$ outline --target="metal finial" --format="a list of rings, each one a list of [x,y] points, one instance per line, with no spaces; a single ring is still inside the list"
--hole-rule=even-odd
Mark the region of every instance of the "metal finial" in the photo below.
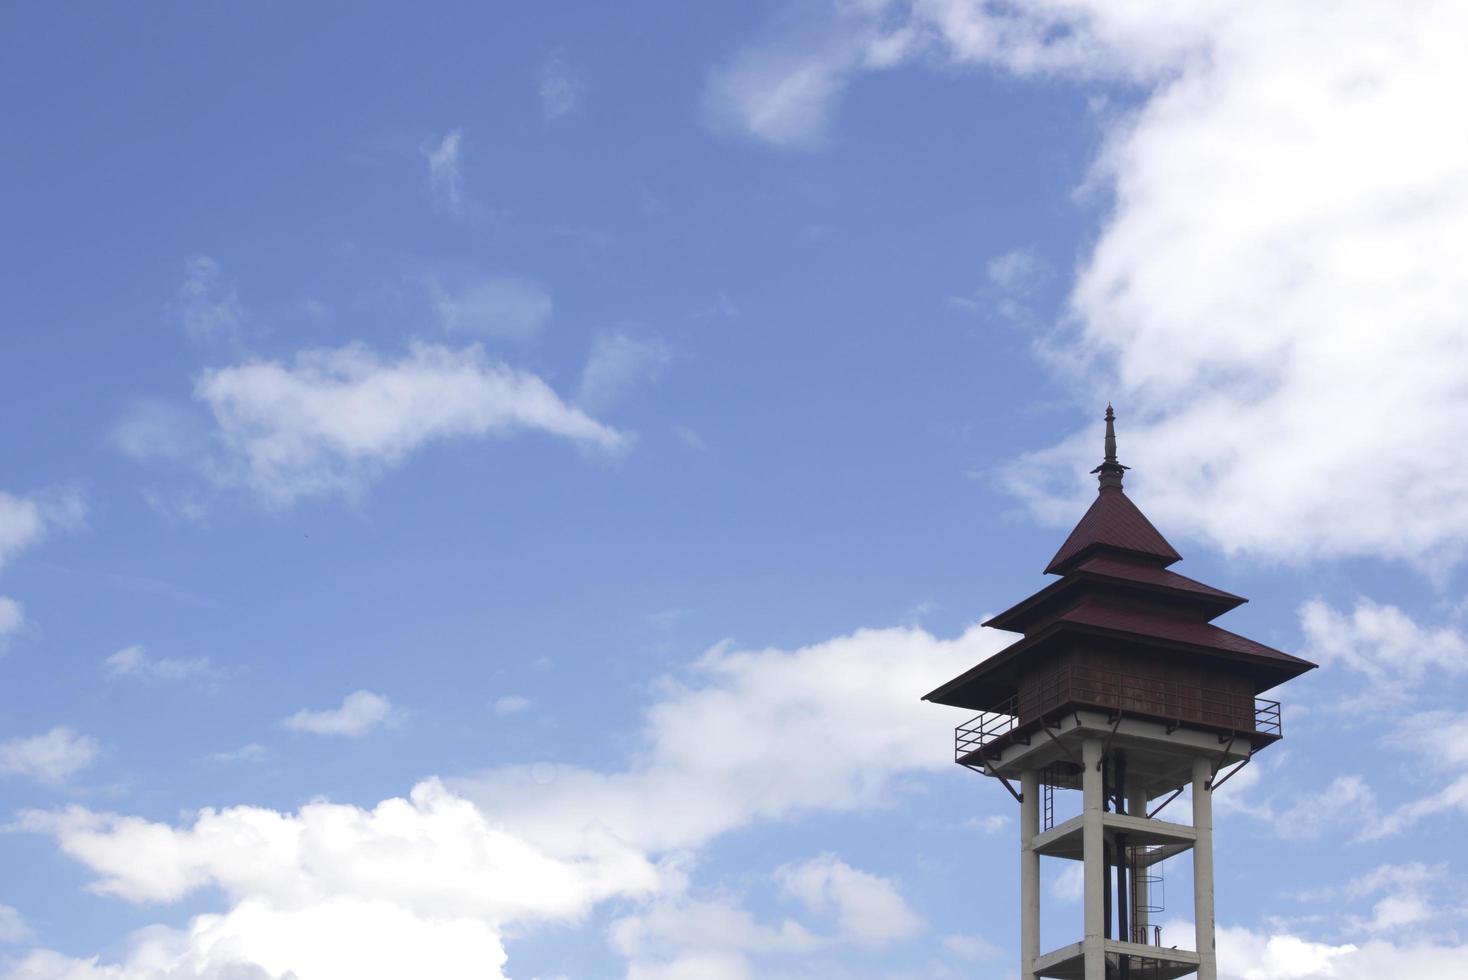
[[[1105,414],[1104,462],[1091,472],[1098,475],[1099,489],[1111,487],[1121,489],[1123,473],[1129,468],[1117,462],[1117,454],[1114,422],[1115,414],[1109,402]]]

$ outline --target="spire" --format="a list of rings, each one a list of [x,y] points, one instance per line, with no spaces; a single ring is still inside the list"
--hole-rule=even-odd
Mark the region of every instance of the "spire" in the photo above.
[[[1115,488],[1121,489],[1124,471],[1129,468],[1117,462],[1116,441],[1114,423],[1115,416],[1112,406],[1108,403],[1105,416],[1106,425],[1104,447],[1104,462],[1091,472],[1098,475],[1099,489]]]

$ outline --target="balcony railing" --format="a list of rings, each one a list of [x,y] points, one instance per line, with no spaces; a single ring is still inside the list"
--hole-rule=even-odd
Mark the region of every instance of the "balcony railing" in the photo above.
[[[956,761],[962,761],[966,757],[1013,730],[1018,721],[1017,712],[1018,699],[1014,698],[1000,711],[983,713],[958,726],[955,731],[955,743]]]
[[[1070,665],[1045,676],[996,711],[984,712],[955,728],[955,755],[959,761],[1063,705],[1089,706],[1151,717],[1171,723],[1194,724],[1226,732],[1252,733],[1277,738],[1282,737],[1280,702],[1159,678],[1134,675],[1086,666]]]

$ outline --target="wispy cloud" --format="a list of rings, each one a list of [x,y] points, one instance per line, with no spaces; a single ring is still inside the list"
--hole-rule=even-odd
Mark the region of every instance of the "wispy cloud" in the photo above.
[[[468,283],[457,289],[450,289],[435,281],[429,283],[431,302],[442,327],[448,332],[469,334],[487,338],[523,341],[535,337],[549,320],[553,310],[552,298],[543,286],[531,279],[504,275],[487,277]]]
[[[173,658],[155,658],[148,656],[143,646],[134,644],[119,650],[105,659],[103,665],[110,677],[127,677],[151,681],[176,681],[209,676],[214,673],[208,658],[183,659]]]
[[[393,706],[387,697],[360,689],[346,696],[340,707],[333,709],[311,710],[302,709],[282,721],[282,725],[289,730],[314,734],[343,736],[353,738],[361,737],[387,722],[393,716]]]
[[[275,504],[288,504],[305,496],[333,493],[357,494],[373,479],[428,443],[443,440],[508,434],[523,430],[544,432],[592,448],[614,452],[625,446],[625,436],[566,403],[541,379],[488,358],[478,346],[458,349],[415,343],[404,356],[390,359],[358,343],[339,348],[302,352],[290,364],[263,359],[205,371],[195,381],[195,396],[211,410],[222,455],[210,468],[216,482],[247,486]]]
[[[100,745],[96,740],[65,726],[57,726],[44,733],[27,737],[18,737],[0,742],[0,773],[25,776],[49,783],[60,783],[91,765],[100,754]]]
[[[518,695],[508,695],[497,698],[492,705],[494,713],[500,716],[508,716],[523,713],[534,705],[530,698]]]
[[[547,119],[554,119],[567,115],[576,109],[581,99],[583,86],[567,60],[563,51],[558,50],[551,53],[542,63],[539,75],[539,94],[543,113]]]
[[[461,166],[461,146],[463,139],[463,129],[456,128],[434,143],[424,146],[421,151],[428,164],[429,191],[435,204],[450,213],[458,214],[464,211]]]
[[[0,905],[0,943],[21,943],[33,939],[33,932],[16,909],[7,905]]]
[[[225,282],[219,262],[208,256],[197,255],[185,261],[185,282],[180,286],[175,302],[175,313],[188,335],[197,341],[237,340],[247,315],[234,286]]]
[[[638,385],[656,380],[672,360],[672,350],[659,338],[638,338],[620,331],[600,333],[594,341],[582,373],[577,394],[577,403],[593,411],[605,411]]]

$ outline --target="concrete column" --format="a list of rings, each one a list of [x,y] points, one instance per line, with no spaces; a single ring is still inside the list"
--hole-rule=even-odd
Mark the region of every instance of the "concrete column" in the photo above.
[[[1040,856],[1034,849],[1034,839],[1039,833],[1040,784],[1038,771],[1032,769],[1021,773],[1022,797],[1020,823],[1021,845],[1021,909],[1022,915],[1020,980],[1040,980],[1034,970],[1034,964],[1040,953]]]
[[[1215,940],[1214,890],[1211,791],[1207,786],[1214,773],[1210,760],[1201,756],[1194,759],[1192,789],[1193,823],[1196,834],[1196,842],[1193,849],[1194,869],[1194,908],[1196,924],[1196,949],[1200,958],[1200,965],[1197,974],[1198,980],[1217,980]]]
[[[1145,909],[1150,903],[1149,885],[1143,879],[1153,873],[1151,866],[1137,866],[1133,882],[1133,907],[1135,911],[1133,917],[1134,930],[1141,936],[1149,939],[1149,914]],[[1144,789],[1135,780],[1129,789],[1127,797],[1127,809],[1129,815],[1145,818],[1147,814],[1148,798]],[[1122,937],[1129,940],[1134,937]]]
[[[1084,960],[1084,980],[1106,980],[1106,967],[1104,951],[1104,897],[1107,884],[1103,852],[1104,841],[1103,818],[1103,785],[1101,768],[1102,744],[1098,739],[1087,739],[1082,746],[1083,775],[1082,780],[1083,798],[1084,924],[1083,942]]]

